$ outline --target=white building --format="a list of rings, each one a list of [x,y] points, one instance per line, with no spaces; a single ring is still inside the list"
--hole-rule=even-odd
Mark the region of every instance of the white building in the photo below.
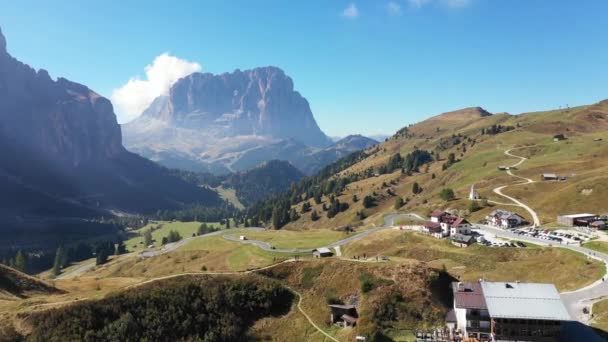
[[[481,198],[479,194],[476,190],[475,188],[475,184],[472,184],[469,195],[469,200],[479,200]]]
[[[562,302],[559,294],[553,284],[506,282],[489,282],[481,280],[477,282],[465,283],[453,283],[452,288],[454,296],[454,309],[446,316],[446,321],[453,334],[466,338],[473,338],[479,341],[557,341],[562,330],[562,322],[571,320],[570,316]]]
[[[486,219],[490,225],[498,227],[505,229],[519,226],[525,223],[525,219],[521,216],[515,213],[506,210],[498,209],[490,213],[486,218]]]
[[[451,237],[452,236],[456,234],[469,235],[471,235],[471,225],[466,219],[458,217],[456,220],[449,224],[449,229]]]

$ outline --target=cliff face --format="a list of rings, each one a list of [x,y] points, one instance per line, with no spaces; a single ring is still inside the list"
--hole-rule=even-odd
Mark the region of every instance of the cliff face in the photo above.
[[[159,97],[135,120],[123,126],[123,139],[128,149],[167,166],[219,173],[245,170],[265,161],[276,159],[287,160],[295,165],[305,164],[311,155],[332,145],[331,140],[321,131],[314,118],[307,100],[294,90],[293,80],[277,67],[264,67],[250,70],[215,75],[208,73],[194,73],[176,82],[167,95]]]
[[[0,185],[4,190],[0,197],[0,215],[45,215],[60,216],[68,213],[75,216],[85,213],[90,216],[93,211],[108,209],[130,211],[146,211],[168,207],[175,207],[187,202],[210,199],[209,195],[197,189],[188,189],[186,184],[166,174],[161,168],[125,150],[122,144],[121,128],[117,123],[111,103],[85,86],[60,78],[55,82],[44,69],[37,71],[13,58],[6,50],[6,41],[0,30],[0,145]],[[175,190],[165,193],[166,188],[173,185],[185,193]],[[70,211],[69,207],[84,209]]]
[[[84,86],[61,78],[57,81],[53,81],[45,70],[35,70],[11,57],[6,50],[6,39],[2,36],[0,44],[0,134],[6,139],[20,145],[37,150],[48,158],[65,161],[75,165],[87,160],[112,157],[124,151],[121,142],[121,131],[116,119],[110,102]]]
[[[180,80],[173,85],[167,98],[156,100],[142,118],[154,118],[178,127],[184,127],[197,130],[206,130],[212,135],[221,137],[247,135],[264,135],[280,139],[292,138],[312,147],[324,147],[331,143],[318,126],[312,114],[307,100],[294,90],[293,81],[281,69],[274,67],[266,67],[215,75],[208,73],[194,73]]]

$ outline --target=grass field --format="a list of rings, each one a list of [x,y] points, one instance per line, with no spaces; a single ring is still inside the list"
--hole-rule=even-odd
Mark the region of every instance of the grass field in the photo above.
[[[125,277],[148,278],[163,276],[179,273],[208,271],[213,272],[226,272],[243,271],[269,265],[287,259],[293,258],[296,253],[279,253],[266,251],[254,246],[227,240],[219,236],[209,236],[195,239],[173,252],[149,258],[142,259],[134,255],[125,256],[96,268],[94,272],[100,277]],[[296,255],[303,258],[309,257],[309,253]]]
[[[125,241],[128,251],[138,251],[145,248],[143,235],[145,231],[155,227],[161,227],[158,229],[154,229],[152,232],[153,243],[156,247],[160,247],[161,245],[162,238],[168,235],[170,230],[174,230],[180,233],[183,238],[189,237],[193,234],[197,232],[201,222],[177,222],[155,221],[137,230],[131,232],[132,237]],[[221,224],[217,223],[208,223],[206,224],[220,228]]]
[[[346,233],[332,230],[311,230],[301,231],[279,230],[267,230],[265,231],[256,232],[250,231],[235,232],[228,234],[237,237],[240,235],[244,235],[249,239],[254,240],[258,240],[266,242],[277,248],[290,249],[292,248],[307,249],[325,246],[331,243],[345,238],[349,236]],[[349,233],[353,234],[357,233]]]
[[[343,251],[343,255],[350,256],[366,254],[369,258],[378,255],[385,255],[396,261],[417,260],[422,261],[435,268],[445,268],[454,276],[459,276],[464,280],[476,280],[482,278],[495,281],[511,281],[515,280],[533,282],[545,282],[554,283],[560,291],[574,290],[589,284],[600,278],[605,272],[605,267],[599,261],[589,260],[577,253],[566,249],[533,247],[523,248],[496,248],[474,245],[467,248],[460,248],[453,246],[448,240],[441,240],[409,232],[405,233],[397,231],[383,231],[372,235],[366,239],[354,242],[346,246]]]
[[[608,254],[608,242],[598,241],[591,241],[586,243],[585,244],[584,242],[583,247],[591,249],[596,251],[602,253]]]

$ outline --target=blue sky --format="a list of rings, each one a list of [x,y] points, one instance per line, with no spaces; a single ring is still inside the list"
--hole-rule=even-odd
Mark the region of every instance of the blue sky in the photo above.
[[[198,64],[205,71],[216,73],[268,65],[281,66],[294,80],[296,89],[306,97],[321,128],[329,135],[392,133],[401,127],[441,112],[469,106],[481,106],[490,111],[515,113],[591,103],[608,97],[608,25],[604,16],[608,11],[607,0],[377,0],[343,1],[339,0],[281,1],[274,0],[222,1],[53,1],[5,1],[0,4],[0,25],[8,41],[9,53],[34,67],[47,69],[53,77],[62,76],[87,85],[107,97],[134,77],[146,80],[144,69],[163,53]]]

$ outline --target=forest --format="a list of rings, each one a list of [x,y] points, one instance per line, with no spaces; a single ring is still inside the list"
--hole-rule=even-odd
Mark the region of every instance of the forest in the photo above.
[[[212,341],[234,341],[242,339],[251,325],[258,319],[268,316],[276,316],[286,314],[289,310],[294,297],[290,291],[273,281],[255,276],[237,277],[182,277],[156,282],[113,295],[100,300],[84,302],[56,309],[34,313],[27,319],[33,327],[32,333],[24,338],[29,341]]]

